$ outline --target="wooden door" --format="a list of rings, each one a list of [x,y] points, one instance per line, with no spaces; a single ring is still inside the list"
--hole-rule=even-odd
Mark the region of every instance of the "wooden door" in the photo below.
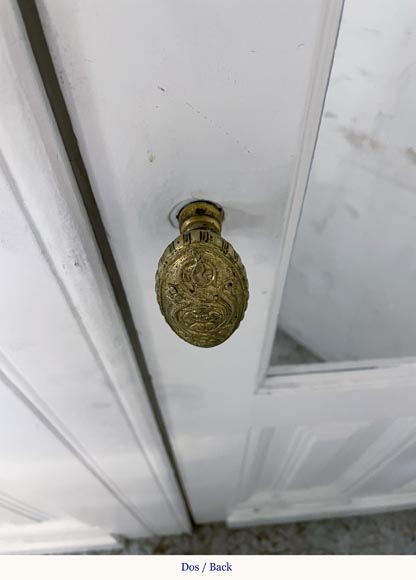
[[[231,526],[395,508],[414,504],[412,457],[415,433],[413,365],[396,362],[301,368],[284,372],[270,364],[281,303],[308,180],[341,18],[342,2],[331,0],[198,2],[128,1],[119,2],[38,0],[38,6],[52,56],[99,207],[120,272],[195,520],[199,523],[226,519]],[[219,203],[225,210],[224,235],[236,248],[245,263],[250,285],[250,302],[242,326],[226,343],[214,349],[197,349],[175,337],[160,315],[154,292],[154,277],[159,257],[178,232],[172,215],[186,201],[203,198]],[[398,16],[392,1],[364,3],[352,0],[346,6],[330,90],[344,76],[356,79],[360,54],[350,48],[366,35],[374,42],[383,36],[381,27]],[[337,148],[319,150],[319,142],[310,184],[311,189],[328,154],[333,161]],[[352,117],[360,95],[352,83],[341,90]],[[341,112],[333,101],[321,129],[326,131]],[[332,133],[354,142],[354,135],[341,123]],[[377,144],[361,135],[361,143],[377,154]],[[349,54],[356,75],[343,71]],[[363,105],[371,125],[370,94]],[[406,32],[408,50],[411,55],[411,34]],[[409,23],[412,6],[405,2]],[[363,130],[356,127],[356,144]],[[314,282],[314,269],[305,272]],[[401,91],[393,74],[391,84]]]

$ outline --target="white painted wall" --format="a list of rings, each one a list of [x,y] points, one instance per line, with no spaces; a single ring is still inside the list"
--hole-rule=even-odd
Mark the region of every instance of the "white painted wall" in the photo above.
[[[416,3],[411,0],[346,0],[342,24],[315,157],[280,314],[280,324],[283,329],[322,358],[331,361],[368,358],[416,356],[416,60]]]

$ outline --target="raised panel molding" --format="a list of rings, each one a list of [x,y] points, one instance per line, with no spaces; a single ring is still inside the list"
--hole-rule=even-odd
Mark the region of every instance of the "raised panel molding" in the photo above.
[[[0,508],[18,516],[24,522],[40,522],[53,519],[53,516],[45,512],[43,512],[21,500],[8,494],[3,491],[0,491]],[[0,527],[2,521],[0,518]]]
[[[342,363],[325,364],[326,369],[323,373],[323,365],[297,365],[297,372],[292,370],[290,375],[273,374],[278,371],[280,367],[271,367],[270,371],[259,392],[263,394],[271,394],[279,391],[292,390],[310,392],[351,391],[365,389],[380,390],[388,388],[413,387],[416,368],[416,364],[409,359],[392,359],[388,361],[361,361],[347,365]],[[306,366],[311,367],[307,373]]]
[[[351,495],[355,494],[359,496],[361,487],[397,457],[408,447],[416,442],[416,417],[403,417],[393,421],[384,431],[381,435],[376,438],[351,466],[346,469],[337,482],[337,486],[342,493],[347,495]]]
[[[113,537],[98,528],[86,525],[79,521],[65,519],[27,525],[7,525],[0,528],[0,554],[13,555],[40,554],[54,554],[77,553],[87,551],[113,551],[120,546],[119,542]]]
[[[282,468],[273,484],[273,489],[278,490],[288,490],[293,483],[296,476],[300,471],[311,454],[319,458],[321,446],[325,443],[329,442],[333,444],[329,454],[325,454],[325,461],[329,462],[350,437],[367,424],[365,423],[352,423],[325,424],[310,426],[301,426],[296,429],[290,445],[285,455]]]
[[[240,527],[309,520],[355,515],[385,512],[407,509],[413,509],[416,504],[416,493],[410,494],[392,494],[376,496],[351,498],[327,498],[309,502],[295,503],[283,505],[276,502],[265,502],[258,507],[246,506],[241,506],[231,513],[227,519],[227,525],[231,527]]]
[[[243,462],[238,489],[238,496],[234,499],[238,503],[244,502],[252,496],[260,486],[259,480],[268,458],[268,453],[272,444],[275,434],[275,427],[266,427],[262,429],[251,429],[248,434],[246,444],[246,450]]]
[[[295,427],[280,427],[278,436],[287,445],[281,458],[276,455],[275,464],[277,471],[275,477],[266,481],[264,475],[266,462],[271,462],[273,445],[278,451],[277,428],[252,429],[248,443],[245,467],[245,487],[237,507],[226,520],[230,526],[254,525],[262,523],[282,522],[333,516],[341,514],[354,514],[410,508],[416,504],[415,478],[402,486],[399,475],[396,486],[390,494],[379,493],[375,484],[373,492],[361,491],[365,484],[373,480],[377,483],[377,475],[391,464],[416,442],[416,417],[399,417],[393,421],[380,420],[333,424],[321,424]],[[351,462],[335,476],[329,481],[325,480],[332,462],[336,460],[338,451],[349,442],[353,443],[346,457]],[[307,479],[308,461],[313,470],[316,465],[315,486],[306,484],[302,489],[302,473]],[[330,455],[326,459],[322,470],[322,445],[332,442]],[[253,473],[255,466],[258,470],[255,478],[247,479],[247,475]]]
[[[240,488],[239,508],[251,506],[254,511],[264,504],[274,503],[286,507],[292,504],[318,502],[324,499],[336,501],[341,494],[335,481],[326,482],[324,472],[316,473],[318,468],[331,462],[343,445],[356,433],[367,426],[367,422],[351,422],[349,423],[305,425],[290,429],[267,427],[260,429],[252,429],[248,438]],[[312,474],[316,480],[316,484],[311,487],[306,483],[302,488],[302,477],[309,478]],[[319,475],[323,476],[319,482]]]

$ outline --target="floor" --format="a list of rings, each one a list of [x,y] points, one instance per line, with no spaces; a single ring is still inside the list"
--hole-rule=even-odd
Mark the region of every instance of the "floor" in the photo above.
[[[122,551],[116,552],[124,554],[176,554],[255,555],[288,554],[296,555],[311,554],[416,554],[416,509],[386,514],[344,518],[244,529],[229,530],[222,523],[198,527],[192,535],[181,535],[131,541],[126,542]]]

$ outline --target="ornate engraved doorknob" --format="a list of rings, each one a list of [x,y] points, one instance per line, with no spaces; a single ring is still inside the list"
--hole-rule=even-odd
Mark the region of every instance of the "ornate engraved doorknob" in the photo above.
[[[224,213],[222,209],[210,202],[198,201],[187,205],[177,214],[181,233],[166,249],[159,262],[156,277],[156,294],[161,311],[167,322],[175,333],[184,340],[196,346],[205,347],[213,347],[227,340],[238,327],[244,316],[249,296],[247,279],[245,269],[238,255],[230,244],[221,237],[221,227]]]

